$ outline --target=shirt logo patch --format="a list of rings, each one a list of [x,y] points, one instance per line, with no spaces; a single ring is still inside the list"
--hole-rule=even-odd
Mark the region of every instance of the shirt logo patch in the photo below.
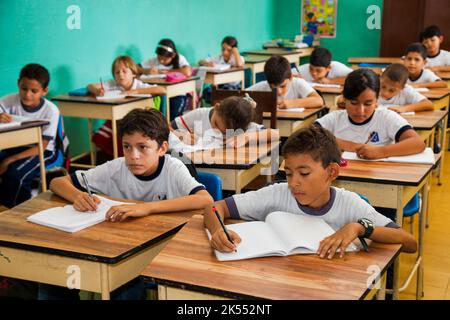
[[[372,139],[371,138],[370,142],[375,143],[380,142],[379,136],[377,132],[374,132]]]

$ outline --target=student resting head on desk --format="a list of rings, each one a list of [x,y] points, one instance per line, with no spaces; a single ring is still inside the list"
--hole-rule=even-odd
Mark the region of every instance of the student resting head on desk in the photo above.
[[[215,58],[209,57],[206,59],[199,61],[199,65],[212,67],[216,64],[227,64],[233,67],[243,67],[245,63],[244,57],[241,56],[238,49],[238,42],[236,38],[231,36],[226,36],[221,43],[221,55]]]
[[[380,79],[380,95],[378,102],[379,107],[389,106],[389,109],[399,113],[408,112],[430,111],[434,110],[432,102],[418,92],[412,87],[406,84],[408,77],[408,69],[402,64],[395,63],[390,65],[383,73]]]
[[[213,202],[212,198],[202,185],[191,176],[186,166],[179,160],[167,154],[169,130],[167,122],[162,113],[154,109],[149,110],[135,109],[126,115],[120,122],[119,129],[123,147],[124,157],[115,159],[85,172],[90,189],[95,192],[109,196],[113,198],[143,201],[144,203],[114,206],[105,214],[108,221],[122,221],[130,217],[141,217],[156,213],[161,213],[201,209]],[[79,211],[90,211],[96,209],[100,201],[95,195],[91,197],[84,191],[88,189],[80,173],[84,172],[79,170],[70,176],[57,178],[51,181],[50,189],[73,204],[75,209]]]
[[[379,213],[355,193],[339,188],[331,187],[331,183],[338,177],[341,153],[334,137],[328,130],[317,126],[312,126],[299,130],[289,137],[282,150],[282,154],[285,159],[285,167],[287,179],[287,183],[277,183],[258,190],[236,195],[215,203],[218,213],[224,218],[264,221],[267,215],[276,211],[282,211],[302,215],[320,217],[334,229],[335,233],[321,241],[317,254],[322,258],[332,259],[339,248],[341,258],[344,254],[346,248],[358,237],[369,238],[373,241],[387,243],[398,243],[403,245],[402,250],[411,253],[416,251],[417,244],[413,236],[397,226],[393,221]],[[211,233],[212,237],[210,242],[212,247],[220,251],[227,252],[238,250],[241,239],[238,234],[230,230],[228,232],[231,238],[232,242],[228,240],[226,235],[211,207],[205,209],[204,216],[205,225]]]
[[[434,72],[429,69],[425,68],[427,61],[427,50],[423,44],[419,43],[413,43],[408,46],[406,50],[404,59],[404,63],[409,73],[409,77],[407,81],[408,84],[414,87],[429,88],[447,88],[447,83],[437,76]]]
[[[444,37],[439,27],[434,25],[428,27],[422,32],[420,36],[420,40],[427,50],[428,57],[427,58],[427,66],[431,71],[436,72],[450,72],[450,52],[440,48],[444,40]]]
[[[353,71],[351,68],[340,62],[336,61],[332,61],[332,54],[327,48],[317,48],[311,53],[310,62],[299,67],[297,73],[297,68],[292,70],[294,76],[299,76],[309,82],[325,84],[337,84],[342,85],[344,82],[347,75]]]
[[[258,83],[248,88],[249,91],[271,91],[276,88],[278,99],[278,108],[286,109],[289,108],[318,108],[324,106],[324,101],[316,91],[303,79],[293,77],[289,61],[284,57],[276,55],[270,58],[266,63],[264,67],[264,73],[267,80]]]
[[[57,160],[58,153],[56,141],[57,135],[57,129],[60,117],[59,109],[50,101],[45,98],[50,80],[50,74],[46,68],[38,64],[27,64],[20,72],[18,83],[19,93],[9,95],[0,99],[0,122],[5,123],[13,121],[13,116],[24,117],[28,120],[44,120],[49,121],[49,124],[42,127],[42,134],[45,166],[47,166],[53,163]],[[23,146],[0,151],[0,203],[5,206],[11,208],[31,198],[31,185],[33,180],[40,175],[39,159],[37,146]]]
[[[256,103],[249,97],[243,97],[231,96],[209,108],[198,108],[174,119],[171,123],[171,132],[186,144],[195,144],[197,138],[208,134],[220,135],[227,139],[225,144],[230,147],[240,147],[251,141],[271,141],[271,139],[278,140],[278,135],[276,130],[268,129],[264,129],[264,126],[251,121],[253,120]],[[218,132],[216,134],[212,131]]]
[[[352,152],[356,152],[358,156],[364,159],[378,159],[393,156],[400,156],[420,153],[425,149],[425,145],[421,138],[403,117],[391,110],[376,108],[380,89],[380,79],[371,69],[358,69],[349,74],[345,82],[343,94],[346,110],[332,112],[319,119],[315,123],[331,131],[335,136],[341,150]]]

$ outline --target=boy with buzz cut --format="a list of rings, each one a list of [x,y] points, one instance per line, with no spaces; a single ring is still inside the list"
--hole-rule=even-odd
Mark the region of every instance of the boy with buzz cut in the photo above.
[[[408,69],[402,64],[396,63],[389,65],[383,73],[380,79],[380,95],[378,101],[378,107],[389,107],[390,110],[400,113],[407,112],[411,112],[430,111],[434,110],[432,102],[418,92],[413,88],[406,84],[408,77]]]
[[[166,120],[162,113],[154,109],[149,110],[135,109],[129,113],[120,121],[119,129],[123,147],[124,157],[113,160],[84,172],[90,188],[93,192],[104,194],[113,198],[144,201],[139,204],[114,206],[106,214],[107,219],[113,221],[122,221],[129,217],[140,217],[156,213],[172,212],[201,209],[210,204],[212,199],[205,187],[196,181],[190,174],[187,168],[181,161],[166,154],[168,147],[169,128]],[[50,187],[52,191],[69,201],[73,203],[75,210],[84,211],[96,210],[100,201],[98,197],[91,197],[84,191],[87,189],[82,176],[83,171],[77,171],[68,177],[62,177],[52,180]]]
[[[425,47],[426,47],[428,56],[427,61],[427,67],[431,70],[435,72],[450,72],[450,51],[442,50],[440,47],[444,40],[444,38],[439,27],[434,25],[428,27],[422,32],[420,36],[420,40]]]
[[[263,81],[256,84],[247,89],[250,91],[271,91],[275,88],[277,90],[278,102],[278,108],[284,109],[293,108],[317,108],[323,106],[324,102],[318,93],[303,79],[293,77],[290,65],[287,59],[281,56],[274,55],[265,63],[264,71],[267,81]]]
[[[339,254],[342,258],[346,248],[358,237],[368,238],[377,242],[402,244],[402,251],[410,253],[416,252],[417,244],[413,236],[402,229],[391,220],[379,213],[355,193],[331,186],[332,182],[338,177],[341,154],[337,141],[330,132],[323,128],[314,125],[299,130],[289,137],[283,148],[282,153],[285,160],[287,183],[279,183],[268,186],[259,190],[233,196],[214,204],[222,218],[226,218],[264,221],[266,216],[272,212],[283,211],[301,215],[320,217],[332,227],[336,232],[332,235],[322,240],[317,253],[321,258],[332,259],[339,248]],[[233,243],[228,240],[226,235],[211,207],[207,207],[204,212],[204,222],[212,237],[210,242],[212,247],[223,252],[231,252],[238,248],[241,240],[238,234],[229,230]]]
[[[337,84],[342,85],[344,82],[347,75],[353,71],[353,70],[344,64],[337,61],[332,61],[332,54],[327,48],[316,48],[312,53],[310,59],[310,63],[302,65],[298,68],[298,73],[296,70],[292,70],[294,74],[299,76],[309,82],[324,84]]]
[[[429,88],[447,88],[447,83],[437,76],[434,72],[430,70],[425,68],[427,61],[427,50],[423,44],[419,43],[412,43],[407,47],[404,59],[404,64],[408,70],[409,74],[409,78],[407,81],[408,84],[414,87]]]
[[[19,92],[0,98],[0,123],[8,123],[15,120],[20,121],[19,118],[27,118],[23,120],[44,120],[50,122],[42,128],[44,154],[45,165],[47,166],[55,162],[57,158],[57,149],[55,143],[60,113],[57,107],[45,97],[48,92],[48,87],[50,80],[50,74],[46,68],[38,64],[29,64],[22,68],[18,81]],[[5,206],[11,208],[31,198],[31,183],[40,173],[40,164],[38,154],[38,146],[27,146],[14,148],[4,150],[0,152],[0,202]]]

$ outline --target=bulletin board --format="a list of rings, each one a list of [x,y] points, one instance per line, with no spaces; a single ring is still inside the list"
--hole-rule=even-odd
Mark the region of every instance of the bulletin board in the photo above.
[[[302,34],[312,34],[318,37],[327,38],[336,38],[337,4],[338,0],[302,0],[302,9],[301,20]]]

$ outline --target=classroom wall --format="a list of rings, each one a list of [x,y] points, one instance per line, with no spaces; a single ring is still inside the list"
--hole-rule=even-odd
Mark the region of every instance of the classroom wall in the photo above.
[[[0,0],[0,42],[2,46],[0,54],[0,96],[17,91],[16,83],[21,67],[30,62],[41,63],[49,69],[51,76],[49,97],[83,86],[90,82],[98,82],[100,77],[107,78],[111,76],[110,67],[113,60],[119,54],[129,54],[137,61],[151,57],[157,43],[162,37],[171,37],[175,42],[180,52],[186,56],[190,62],[194,62],[210,53],[214,55],[219,53],[221,39],[227,35],[235,35],[238,39],[241,51],[259,48],[263,42],[273,38],[274,24],[273,8],[275,0],[193,0],[23,0]],[[75,154],[88,149],[86,120],[65,118],[65,125],[71,144],[71,153]],[[66,11],[69,6],[75,4],[81,8],[81,30],[67,30],[66,21],[70,15]]]
[[[321,39],[321,46],[328,48],[333,54],[333,59],[346,63],[349,56],[378,56],[380,49],[381,29],[369,30],[366,24],[367,20],[370,15],[366,13],[367,9],[370,5],[378,5],[382,10],[383,0],[360,0],[356,1],[348,0],[338,0],[337,34],[336,38],[328,39],[325,38]],[[293,38],[300,32],[301,18],[301,0],[276,0],[274,3],[274,33],[276,38]]]

